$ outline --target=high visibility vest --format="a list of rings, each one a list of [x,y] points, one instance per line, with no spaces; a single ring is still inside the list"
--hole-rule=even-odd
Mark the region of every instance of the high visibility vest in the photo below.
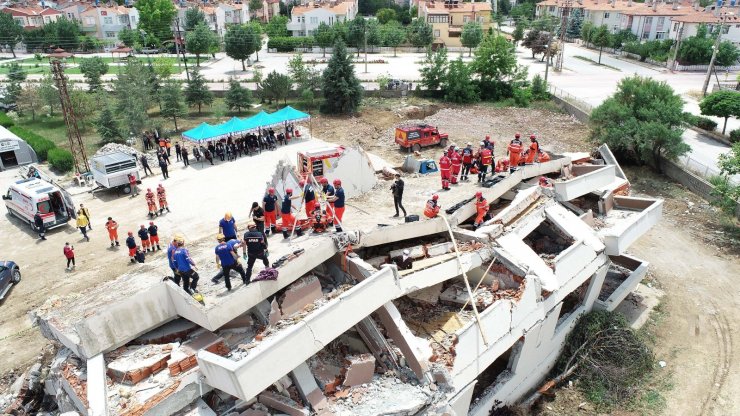
[[[440,209],[439,205],[436,204],[434,200],[429,200],[425,206],[424,215],[429,218],[433,218],[436,217]]]

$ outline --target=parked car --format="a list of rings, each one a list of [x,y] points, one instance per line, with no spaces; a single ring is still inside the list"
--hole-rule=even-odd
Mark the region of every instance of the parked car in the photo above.
[[[2,300],[9,291],[14,284],[18,284],[21,279],[21,275],[19,267],[17,264],[11,261],[0,261],[0,300]]]

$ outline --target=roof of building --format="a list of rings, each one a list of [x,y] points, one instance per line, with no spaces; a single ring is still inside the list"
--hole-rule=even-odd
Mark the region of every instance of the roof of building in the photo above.
[[[320,7],[308,6],[295,6],[291,11],[291,15],[301,15],[308,12],[312,10],[316,10],[321,9],[329,11],[335,14],[345,14],[353,5],[353,1],[344,1],[333,6],[329,3],[318,4]]]
[[[627,15],[650,15],[671,16],[684,15],[693,11],[690,3],[686,2],[685,4],[680,1],[675,10],[673,4],[665,3],[661,3],[656,6],[654,11],[652,4],[634,2],[630,0],[616,0],[612,1],[606,0],[583,0],[571,3],[574,8],[579,8],[590,11],[618,11]],[[545,0],[536,4],[539,6],[562,6],[562,0]]]
[[[6,7],[1,10],[14,16],[41,16],[62,14],[62,12],[54,9],[37,7],[35,6],[31,6],[27,7]]]
[[[488,2],[460,2],[455,5],[446,5],[444,1],[428,1],[423,4],[428,14],[439,14],[462,13],[484,12],[488,12],[492,11],[492,5]]]
[[[695,11],[695,12],[680,16],[673,17],[671,20],[675,22],[692,23],[719,23],[719,17],[714,14],[710,11]],[[726,21],[733,23],[740,23],[740,16],[735,15],[731,16],[728,16]]]

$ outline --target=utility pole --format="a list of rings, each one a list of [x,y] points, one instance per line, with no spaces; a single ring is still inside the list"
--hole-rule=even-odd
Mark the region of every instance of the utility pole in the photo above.
[[[568,25],[568,21],[570,12],[572,5],[573,0],[564,0],[561,7],[561,16],[560,39],[560,48],[558,53],[558,57],[555,64],[554,70],[558,71],[562,71],[563,66],[564,56],[565,37]]]
[[[680,47],[681,42],[684,29],[684,23],[681,23],[681,25],[678,34],[673,57],[671,62],[670,69],[671,71],[675,70],[678,51]]]
[[[365,72],[363,73],[368,73],[368,69],[367,44],[367,22],[366,20],[364,26],[363,24],[364,40],[364,44],[365,64]]]
[[[179,56],[179,52],[182,51],[182,58],[185,69],[187,80],[189,83],[190,81],[189,72],[188,70],[186,58],[183,44],[183,48],[180,48],[178,42],[179,40],[184,39],[180,31],[180,25],[179,18],[176,18],[176,22],[177,38],[175,39],[176,49]]]
[[[734,14],[731,12],[720,12],[719,16],[719,31],[716,39],[714,44],[712,56],[710,62],[704,83],[702,91],[702,96],[706,96],[709,84],[714,67],[721,39],[724,24],[729,16]]]
[[[90,171],[89,165],[84,146],[77,123],[70,97],[67,88],[66,78],[64,75],[62,64],[60,60],[56,59],[51,62],[51,69],[60,98],[61,106],[67,130],[67,135],[75,166],[76,172],[82,174]]]
[[[550,25],[549,24],[548,31],[550,36],[549,37],[545,53],[546,59],[545,58],[546,63],[546,67],[544,79],[545,83],[547,82],[548,78],[550,62],[550,52],[552,44],[554,28],[554,26]],[[548,16],[548,25],[549,23],[549,14]]]

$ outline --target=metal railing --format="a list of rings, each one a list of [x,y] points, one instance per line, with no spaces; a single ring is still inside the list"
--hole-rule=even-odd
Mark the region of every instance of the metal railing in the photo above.
[[[708,166],[694,159],[690,156],[686,155],[678,158],[676,161],[678,165],[706,179],[720,175],[720,171],[714,167]],[[740,180],[736,177],[730,177],[729,180],[733,185],[740,185]]]
[[[547,85],[549,93],[565,101],[578,108],[586,113],[590,115],[593,109],[593,106],[589,104],[575,96],[559,88],[552,85],[551,83]]]

